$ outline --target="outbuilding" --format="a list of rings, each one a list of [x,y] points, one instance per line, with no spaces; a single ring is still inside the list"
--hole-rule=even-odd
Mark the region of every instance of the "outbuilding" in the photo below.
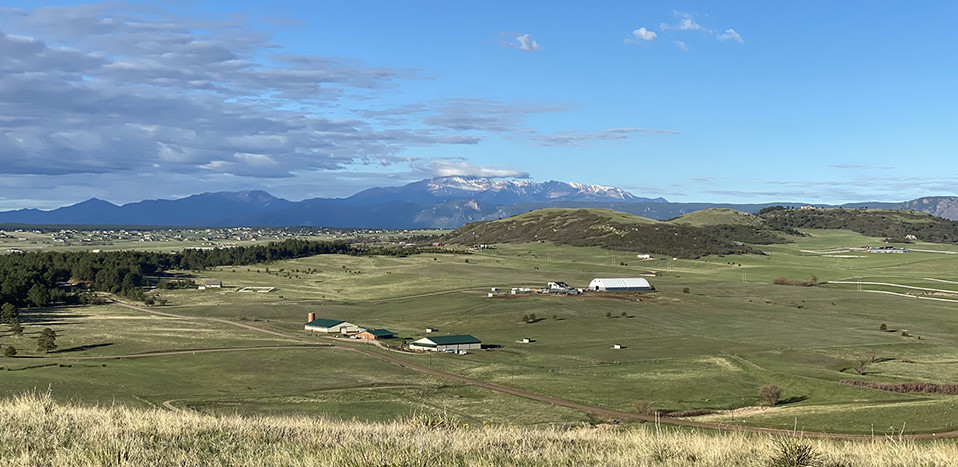
[[[357,339],[370,340],[374,340],[389,339],[395,337],[394,333],[385,329],[367,329],[357,334]]]
[[[589,290],[596,291],[625,291],[648,290],[655,290],[646,278],[595,278],[590,283]]]
[[[439,352],[449,350],[457,351],[462,350],[477,350],[481,349],[481,341],[475,337],[470,335],[453,335],[451,336],[435,336],[423,338],[410,343],[409,347],[411,350],[428,351],[434,351]]]
[[[353,334],[359,332],[359,326],[340,320],[325,319],[319,318],[318,319],[314,319],[306,323],[304,329],[307,331],[330,334]]]
[[[212,279],[210,280],[206,280],[204,284],[206,288],[219,288],[223,287],[223,284],[221,280],[218,280]]]

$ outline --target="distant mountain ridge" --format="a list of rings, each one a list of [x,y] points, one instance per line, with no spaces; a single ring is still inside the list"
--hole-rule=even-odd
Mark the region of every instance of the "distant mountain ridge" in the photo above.
[[[505,218],[541,208],[587,208],[610,209],[658,220],[669,219],[709,208],[724,208],[753,213],[773,205],[799,206],[806,203],[770,203],[748,204],[720,203],[672,203],[662,198],[643,198],[616,187],[556,181],[539,183],[527,180],[503,180],[475,177],[452,176],[427,179],[396,187],[370,188],[346,198],[315,198],[295,202],[274,196],[262,190],[204,193],[173,200],[145,200],[120,206],[94,198],[73,205],[50,210],[26,209],[0,212],[0,224],[58,224],[180,226],[316,226],[399,229],[414,228],[457,228],[472,222]],[[840,206],[915,210],[958,221],[958,197],[938,196],[897,203],[851,203]]]
[[[417,203],[437,203],[454,200],[470,200],[497,205],[527,202],[582,201],[589,202],[611,202],[615,201],[636,202],[668,202],[662,198],[639,198],[624,190],[609,186],[581,184],[570,182],[550,181],[539,183],[527,180],[503,180],[475,177],[449,176],[429,179],[411,183],[401,187],[373,188],[362,191],[346,199],[347,201],[366,204],[373,200],[379,200],[389,197]]]

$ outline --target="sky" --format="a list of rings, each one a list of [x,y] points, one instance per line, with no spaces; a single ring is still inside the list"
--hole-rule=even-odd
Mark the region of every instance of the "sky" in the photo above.
[[[925,196],[958,194],[958,117],[957,2],[747,1],[496,1],[216,1],[172,0],[105,2],[4,0],[0,5],[0,210],[61,207],[95,197],[119,204],[147,199],[173,199],[203,192],[261,190],[292,200],[347,196],[373,186],[397,186],[434,176],[463,175],[596,184],[621,187],[640,197],[662,197],[670,201],[723,203],[903,201]]]

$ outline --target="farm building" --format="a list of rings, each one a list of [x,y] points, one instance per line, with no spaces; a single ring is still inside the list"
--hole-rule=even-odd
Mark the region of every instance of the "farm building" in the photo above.
[[[644,290],[655,290],[646,278],[594,278],[589,285],[589,290],[596,291],[621,291]]]
[[[394,333],[385,329],[368,329],[358,333],[357,338],[365,340],[372,340],[389,339],[395,337]]]
[[[206,280],[204,284],[206,288],[220,288],[224,285],[223,284],[221,280]]]
[[[557,281],[552,282],[548,282],[547,286],[550,291],[564,291],[569,289],[569,286],[565,282]]]
[[[408,347],[412,350],[429,351],[435,351],[439,352],[449,350],[476,350],[481,349],[481,341],[473,336],[469,335],[454,335],[452,336],[438,336],[422,338],[411,343]]]
[[[318,318],[320,319],[314,319],[306,323],[304,327],[306,331],[331,334],[339,333],[342,334],[349,334],[356,333],[360,330],[358,326],[344,321]]]

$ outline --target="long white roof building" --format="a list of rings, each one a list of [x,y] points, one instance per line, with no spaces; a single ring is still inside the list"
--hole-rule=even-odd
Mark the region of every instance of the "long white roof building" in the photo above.
[[[631,290],[653,290],[653,288],[646,278],[594,278],[589,285],[589,290],[596,291],[608,291]]]

